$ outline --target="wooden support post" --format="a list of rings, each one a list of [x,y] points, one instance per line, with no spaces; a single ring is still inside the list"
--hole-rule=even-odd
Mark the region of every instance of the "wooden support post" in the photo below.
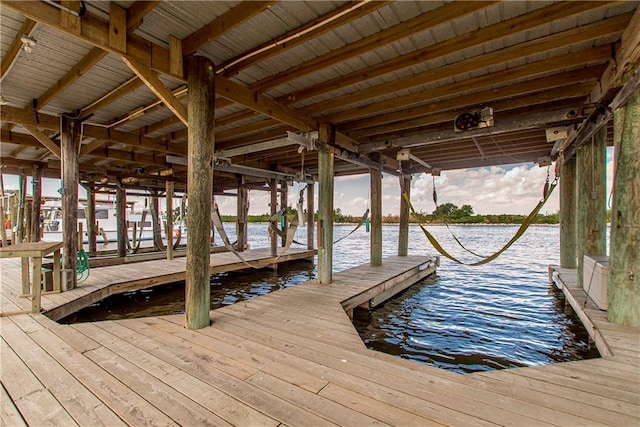
[[[150,198],[149,208],[150,208],[151,219],[154,248],[159,251],[164,250],[164,244],[162,238],[162,232],[160,223],[159,204],[158,196],[156,192],[153,192]]]
[[[88,248],[90,253],[97,253],[97,234],[96,213],[95,190],[95,183],[91,183],[86,186],[87,194],[87,206],[85,210],[85,214],[87,227],[88,241]]]
[[[31,232],[32,210],[32,202],[25,201],[25,205],[24,209],[25,213],[24,227],[25,227],[23,234],[24,235],[23,240],[31,243]]]
[[[186,325],[187,329],[199,329],[210,325],[210,276],[209,272],[210,254],[211,217],[213,186],[213,174],[212,165],[214,149],[214,125],[215,79],[214,64],[207,58],[200,55],[189,58],[188,69],[188,85],[189,89],[188,110],[188,171],[187,178],[189,201],[189,209],[187,220],[188,235],[186,261],[186,295],[185,299]]]
[[[382,178],[382,174],[380,170],[376,169],[370,169],[371,213],[370,251],[370,266],[382,266]],[[380,153],[372,153],[371,157],[373,161],[380,163]]]
[[[6,222],[6,208],[9,206],[5,206],[4,180],[3,176],[0,172],[0,211],[2,214],[2,225],[0,231],[0,236],[3,248],[7,246],[7,230],[5,226]],[[10,225],[11,221],[9,220],[8,224]]]
[[[166,189],[166,219],[165,232],[167,244],[167,259],[172,261],[173,257],[173,204],[174,186],[174,182],[168,180],[165,185]]]
[[[41,230],[42,223],[41,219],[42,191],[42,167],[39,165],[33,165],[32,183],[32,201],[31,242],[40,242],[42,228]]]
[[[117,187],[116,196],[116,209],[117,227],[116,225],[117,233],[117,256],[122,257],[126,256],[127,249],[128,233],[126,214],[126,189],[120,183]]]
[[[18,200],[17,223],[17,242],[23,242],[25,237],[24,232],[24,215],[26,195],[26,175],[18,175]]]
[[[560,168],[560,242],[560,267],[573,269],[577,268],[576,246],[577,238],[576,215],[576,204],[577,200],[576,187],[576,159],[572,158],[561,162]]]
[[[594,137],[590,144],[585,144],[578,150],[577,158],[578,199],[577,214],[577,269],[578,283],[579,287],[588,286],[588,278],[583,278],[583,255],[606,255],[606,206],[605,187],[606,127],[603,127]]]
[[[280,204],[281,208],[288,208],[288,183],[285,181],[280,181]],[[281,223],[284,234],[281,238],[281,244],[283,248],[286,244],[286,234],[288,227],[288,217],[287,215],[288,211],[285,211],[283,215],[283,219]]]
[[[277,205],[277,182],[275,179],[271,179],[270,184],[270,214],[272,218],[278,212]],[[271,256],[277,256],[277,242],[278,236],[274,233],[270,231],[270,244]],[[272,225],[278,226],[277,219],[274,219],[275,223]]]
[[[77,285],[76,273],[77,269],[77,228],[78,206],[78,193],[79,173],[78,156],[81,139],[81,121],[62,115],[61,120],[61,144],[62,180],[63,190],[62,199],[63,237],[64,241],[63,252],[63,273],[62,290],[74,289]]]
[[[332,283],[332,275],[333,235],[334,195],[334,161],[335,155],[331,148],[325,145],[318,150],[319,185],[318,248],[318,280],[320,284],[328,284]],[[321,142],[327,143],[331,143],[335,141],[335,130],[330,123],[321,123],[319,130],[319,138]]]
[[[314,216],[315,212],[314,201],[314,191],[315,183],[312,183],[307,186],[307,243],[307,247],[310,251],[314,249],[314,222],[315,224]]]
[[[247,246],[248,226],[247,220],[249,207],[248,200],[248,190],[246,186],[244,175],[238,175],[237,178],[238,182],[237,197],[237,220],[236,224],[237,246],[237,251],[241,252],[245,250]]]
[[[400,175],[400,187],[401,191],[400,198],[399,229],[398,246],[398,256],[408,256],[409,227],[409,221],[410,217],[409,204],[404,198],[403,193],[405,193],[410,199],[411,183],[412,178],[411,175]]]
[[[614,131],[616,143],[615,148],[616,163],[613,193],[613,204],[611,226],[610,255],[608,285],[608,318],[610,322],[640,327],[640,258],[638,254],[638,244],[640,240],[640,161],[640,92],[636,91],[625,106],[615,111],[615,127]]]
[[[83,236],[84,232],[83,228],[83,224],[82,222],[78,222],[78,228],[77,237],[78,241],[77,244],[78,250],[82,250],[83,248]]]

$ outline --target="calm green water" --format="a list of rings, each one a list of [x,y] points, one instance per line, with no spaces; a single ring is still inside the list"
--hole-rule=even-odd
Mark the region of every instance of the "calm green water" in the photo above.
[[[589,346],[588,335],[571,309],[565,306],[562,294],[548,284],[547,265],[558,262],[558,226],[533,226],[520,240],[494,262],[480,267],[465,267],[442,258],[437,277],[427,278],[372,312],[362,311],[357,313],[354,323],[363,340],[369,348],[459,372],[470,372],[541,364],[597,357],[597,351]],[[184,283],[176,284],[114,296],[61,320],[67,323],[182,313],[184,309]],[[212,309],[227,305],[316,278],[315,267],[306,261],[280,266],[278,274],[268,271],[251,271],[213,276],[211,280]],[[470,250],[487,256],[499,248],[517,231],[517,226],[453,226],[452,229]],[[362,229],[335,246],[334,269],[338,271],[369,262],[369,234]],[[476,260],[458,247],[445,227],[435,225],[429,229],[453,255],[471,261]],[[435,254],[419,228],[411,226],[409,254]],[[383,226],[384,255],[394,255],[397,250],[397,225]],[[269,246],[266,224],[251,224],[249,234],[252,247]],[[335,226],[334,234],[336,239],[350,232],[353,226]],[[307,232],[301,227],[296,238],[303,242]],[[232,224],[227,224],[229,236],[233,238]]]

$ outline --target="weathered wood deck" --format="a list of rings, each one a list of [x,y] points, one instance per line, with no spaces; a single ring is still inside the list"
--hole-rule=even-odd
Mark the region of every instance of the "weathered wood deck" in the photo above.
[[[50,318],[59,319],[114,294],[184,280],[186,268],[186,258],[181,257],[171,260],[164,259],[92,268],[89,277],[75,289],[59,293],[42,293],[42,309]],[[29,312],[31,305],[30,298],[21,297],[20,261],[16,259],[3,259],[2,262],[0,316]],[[278,259],[270,255],[269,249],[256,249],[243,252],[242,257],[254,266],[261,267],[271,265],[275,262],[284,262],[314,257],[316,251],[291,248]],[[210,254],[210,274],[240,270],[248,267],[230,251]]]
[[[394,257],[385,259],[382,267],[359,266],[336,274],[332,286],[310,282],[210,312],[213,326],[196,331],[183,329],[184,316],[168,316],[61,326],[44,316],[27,314],[0,318],[2,330],[2,383],[0,412],[3,425],[241,425],[529,425],[626,425],[637,426],[640,422],[640,359],[638,353],[638,330],[608,324],[596,313],[586,312],[596,323],[613,355],[600,359],[480,374],[460,375],[365,349],[345,312],[345,304],[357,295],[365,302],[374,286],[382,288],[410,270],[419,270],[426,259],[415,257]]]

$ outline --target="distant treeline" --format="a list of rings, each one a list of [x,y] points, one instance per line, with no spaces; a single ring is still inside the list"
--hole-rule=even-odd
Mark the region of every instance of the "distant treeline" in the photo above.
[[[422,212],[410,215],[410,223],[437,224],[447,223],[462,224],[521,224],[528,215],[503,214],[497,215],[481,215],[473,213],[473,208],[469,205],[464,205],[459,208],[455,205],[451,203],[446,203],[437,207],[431,214]],[[334,209],[334,223],[356,223],[360,221],[362,216],[344,215],[340,208]],[[551,214],[538,214],[533,223],[536,224],[559,224],[559,212]],[[261,215],[248,215],[248,222],[252,223],[265,222],[269,221],[270,214],[263,214]],[[383,217],[382,222],[391,224],[399,223],[399,216],[390,214]],[[229,215],[222,215],[223,222],[236,222],[236,216]],[[296,209],[291,209],[287,214],[290,221],[297,215]],[[315,212],[315,220],[319,214]]]

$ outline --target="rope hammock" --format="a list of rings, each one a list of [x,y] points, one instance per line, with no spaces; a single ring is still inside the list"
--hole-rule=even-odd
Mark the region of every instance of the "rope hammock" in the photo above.
[[[524,234],[548,199],[557,185],[558,178],[557,175],[551,185],[547,179],[543,192],[543,197],[523,222],[512,238],[499,250],[491,255],[479,261],[471,263],[466,263],[459,260],[446,251],[429,231],[424,227],[422,223],[418,222],[418,224],[429,241],[432,245],[440,254],[453,261],[459,264],[470,266],[479,266],[490,262],[496,259]],[[403,196],[407,202],[411,211],[417,218],[417,214],[409,199],[408,193],[404,192]]]

